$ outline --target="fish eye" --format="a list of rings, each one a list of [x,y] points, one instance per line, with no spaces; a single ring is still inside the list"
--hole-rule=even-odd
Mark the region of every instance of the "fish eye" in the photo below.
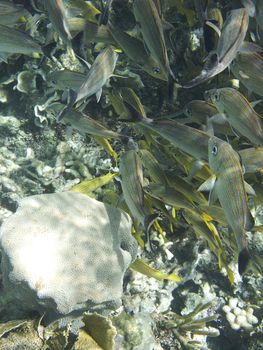
[[[219,99],[219,94],[217,91],[214,95],[214,98],[217,102]]]
[[[218,150],[217,145],[214,145],[212,149],[212,154],[215,156],[216,155]]]
[[[159,74],[160,72],[160,68],[158,67],[154,67],[153,69],[154,73],[155,73]]]
[[[187,109],[186,107],[185,112],[186,115],[191,117],[192,115],[191,111],[188,107]]]

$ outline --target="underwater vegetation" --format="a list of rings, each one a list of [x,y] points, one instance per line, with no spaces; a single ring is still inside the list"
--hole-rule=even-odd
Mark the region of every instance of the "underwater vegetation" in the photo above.
[[[263,276],[263,106],[263,1],[163,0],[2,0],[0,6],[0,221],[1,274],[0,279],[0,349],[129,349],[133,350],[204,349],[263,349]]]

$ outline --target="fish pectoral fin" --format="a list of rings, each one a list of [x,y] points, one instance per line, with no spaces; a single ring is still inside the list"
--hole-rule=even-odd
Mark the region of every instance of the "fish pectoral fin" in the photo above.
[[[208,121],[211,123],[215,123],[218,124],[223,125],[227,123],[227,119],[225,115],[226,114],[220,113],[218,113],[214,115],[209,118],[208,117]]]
[[[256,193],[252,186],[245,181],[245,187],[247,194],[249,194],[255,196],[256,196]]]
[[[99,102],[102,94],[102,88],[100,88],[96,93],[97,104]]]
[[[216,201],[218,197],[217,195],[216,188],[216,182],[214,186],[211,190],[209,194],[208,203],[209,206],[212,206]]]
[[[238,72],[241,78],[245,79],[249,79],[249,76],[246,74],[241,70],[238,71],[240,72]]]
[[[216,181],[216,177],[217,176],[213,175],[207,179],[203,184],[201,184],[197,190],[198,192],[203,191],[211,191],[214,187]]]
[[[209,195],[208,204],[210,206],[214,204],[217,199],[216,184],[216,177],[217,176],[213,175],[205,181],[197,190],[198,191],[210,191]]]

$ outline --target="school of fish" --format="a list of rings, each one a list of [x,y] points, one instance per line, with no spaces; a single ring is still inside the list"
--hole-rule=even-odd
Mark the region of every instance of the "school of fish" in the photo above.
[[[20,4],[10,1],[0,1],[0,60],[4,65],[25,55],[34,61],[34,66],[43,71],[45,76],[43,83],[49,97],[56,94],[56,98],[46,107],[53,115],[53,122],[59,126],[64,125],[82,134],[88,134],[95,138],[114,159],[119,170],[116,181],[117,205],[130,213],[142,247],[146,246],[151,251],[156,249],[151,241],[151,233],[154,229],[161,236],[165,230],[167,240],[178,226],[192,228],[198,239],[202,239],[217,257],[220,269],[225,268],[231,281],[230,260],[225,256],[223,247],[229,250],[238,267],[238,271],[241,275],[249,271],[249,266],[258,267],[246,234],[256,230],[255,221],[251,213],[253,206],[261,204],[253,200],[258,195],[254,188],[262,186],[263,148],[262,99],[263,95],[263,29],[262,24],[263,2],[259,0],[231,2],[216,6],[212,1],[195,1],[191,4],[168,0],[115,0],[97,1],[71,0],[35,1]],[[177,20],[182,17],[187,24],[185,33],[179,33]],[[190,32],[194,33],[199,43],[197,48],[190,48]],[[61,59],[62,52],[73,63],[66,66]],[[209,222],[214,224],[213,231],[218,230],[217,239],[209,229]],[[45,35],[37,36],[38,28],[44,28]],[[118,152],[113,148],[117,141]]]

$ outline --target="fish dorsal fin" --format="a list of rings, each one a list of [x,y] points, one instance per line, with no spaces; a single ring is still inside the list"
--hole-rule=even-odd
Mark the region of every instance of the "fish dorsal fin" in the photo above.
[[[212,206],[216,201],[218,197],[217,195],[216,188],[216,182],[214,186],[211,190],[209,194],[208,203],[209,206]]]

